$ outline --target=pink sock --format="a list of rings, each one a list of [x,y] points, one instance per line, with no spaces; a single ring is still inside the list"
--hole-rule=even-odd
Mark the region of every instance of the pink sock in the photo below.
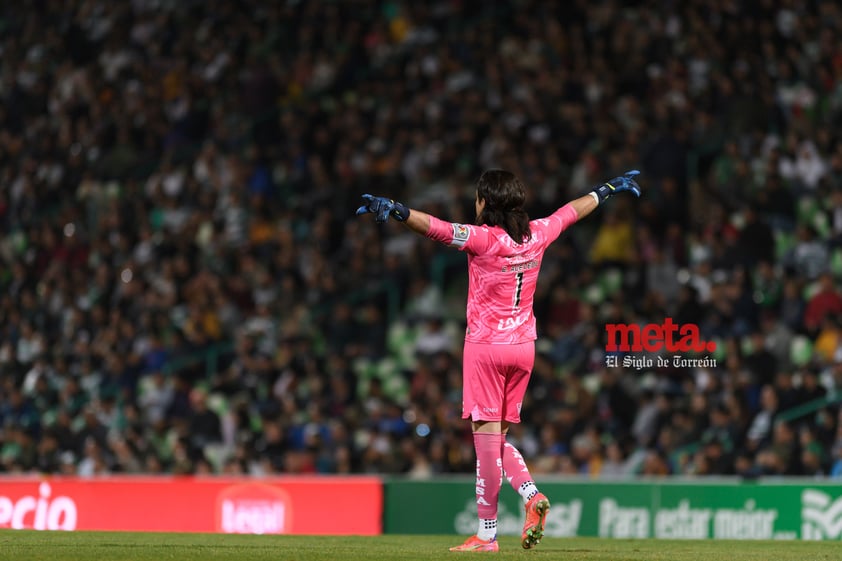
[[[533,481],[521,453],[513,445],[501,439],[501,451],[503,470],[508,481],[517,492],[525,482]]]
[[[496,519],[497,515],[499,494],[502,483],[502,466],[501,455],[502,435],[500,434],[478,432],[473,434],[477,461],[476,496],[479,519]]]

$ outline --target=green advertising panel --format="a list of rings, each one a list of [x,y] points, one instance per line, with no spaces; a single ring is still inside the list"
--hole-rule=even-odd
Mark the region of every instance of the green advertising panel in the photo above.
[[[550,498],[552,505],[546,524],[546,535],[554,537],[589,536],[627,538],[714,539],[779,539],[842,540],[842,485],[824,481],[781,481],[746,483],[734,480],[694,481],[655,480],[627,482],[567,481],[539,482],[542,491]],[[385,533],[431,534],[469,534],[476,531],[476,512],[473,477],[428,482],[393,479],[385,481],[384,529]],[[498,516],[498,528],[501,535],[519,535],[523,521],[523,503],[513,490],[504,484]]]

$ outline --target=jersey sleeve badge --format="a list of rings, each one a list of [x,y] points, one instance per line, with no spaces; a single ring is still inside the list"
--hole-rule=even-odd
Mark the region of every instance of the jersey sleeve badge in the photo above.
[[[452,246],[459,247],[463,247],[467,242],[470,236],[471,232],[470,228],[464,224],[452,223],[453,233]]]

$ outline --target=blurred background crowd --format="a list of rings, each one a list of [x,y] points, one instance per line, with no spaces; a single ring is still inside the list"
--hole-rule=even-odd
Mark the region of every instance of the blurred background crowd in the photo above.
[[[535,310],[539,323],[538,357],[520,424],[510,434],[537,475],[839,475],[842,471],[842,292],[842,10],[837,2],[816,0],[690,1],[378,1],[41,0],[0,9],[0,472],[95,475],[113,473],[402,473],[417,477],[474,471],[469,423],[461,419],[461,360],[466,282],[464,255],[389,224],[353,217],[361,192],[384,194],[452,221],[473,222],[474,181],[488,166],[510,168],[529,186],[529,214],[536,219],[626,169],[641,169],[642,199],[618,198],[564,234],[545,257]],[[700,326],[704,338],[718,343],[703,367],[606,367],[605,323],[660,324],[666,317]]]

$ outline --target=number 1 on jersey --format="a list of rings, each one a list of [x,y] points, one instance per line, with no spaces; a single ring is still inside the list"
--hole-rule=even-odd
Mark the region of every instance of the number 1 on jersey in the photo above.
[[[518,312],[521,299],[522,288],[523,284],[523,272],[518,272],[516,275],[516,284],[514,296],[513,313],[517,313]]]

